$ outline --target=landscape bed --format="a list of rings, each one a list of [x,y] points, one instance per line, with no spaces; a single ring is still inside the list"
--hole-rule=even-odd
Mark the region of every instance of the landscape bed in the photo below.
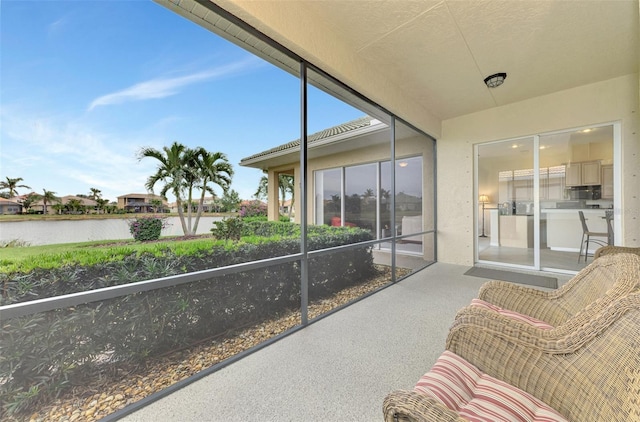
[[[200,280],[176,286],[119,297],[107,300],[10,319],[2,322],[1,355],[8,357],[0,362],[0,372],[7,375],[0,383],[0,398],[7,414],[20,414],[51,403],[57,397],[93,380],[117,379],[117,375],[132,368],[145,368],[178,350],[192,349],[198,345],[232,341],[243,331],[276,320],[277,329],[268,328],[268,338],[299,324],[300,290],[300,264],[296,261]],[[214,239],[199,240],[181,249],[175,245],[186,242],[158,242],[149,250],[132,252],[119,260],[104,260],[93,265],[68,264],[58,268],[3,274],[3,304],[162,277],[300,252],[299,227],[289,223],[253,223],[244,227],[242,240],[238,242],[221,242]],[[343,302],[332,299],[351,288],[362,294],[376,289],[391,279],[374,266],[370,246],[361,246],[309,259],[309,303],[319,307],[326,299],[337,306]],[[371,232],[354,228],[315,227],[309,231],[308,249],[315,250],[372,240]],[[123,407],[130,398],[121,392],[112,397],[122,397]],[[223,353],[218,359],[229,357]]]

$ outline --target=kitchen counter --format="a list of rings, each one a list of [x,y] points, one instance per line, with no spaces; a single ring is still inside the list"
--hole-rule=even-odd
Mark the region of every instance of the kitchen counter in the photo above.
[[[552,250],[560,251],[575,252],[579,251],[583,231],[579,216],[578,211],[583,211],[589,231],[607,233],[607,224],[604,218],[606,209],[602,208],[598,209],[591,208],[579,209],[558,209],[548,208],[541,210],[541,220],[546,217],[547,225],[547,247]],[[594,243],[590,245],[590,253],[593,253],[600,245]]]
[[[499,226],[500,246],[524,248],[533,248],[533,238],[534,234],[533,229],[533,215],[499,215]]]

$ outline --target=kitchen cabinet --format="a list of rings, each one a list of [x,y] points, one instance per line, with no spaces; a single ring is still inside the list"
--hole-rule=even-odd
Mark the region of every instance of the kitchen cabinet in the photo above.
[[[588,186],[597,185],[601,184],[601,167],[599,161],[595,161],[591,162],[582,162],[582,184]]]
[[[578,162],[567,164],[565,174],[565,184],[567,187],[578,186],[584,186],[601,185],[601,176],[600,161],[591,161],[589,162]]]
[[[602,165],[601,168],[601,199],[613,199],[614,194],[613,189],[613,165]]]
[[[581,186],[581,163],[571,163],[566,166],[565,175],[565,187],[577,186]]]

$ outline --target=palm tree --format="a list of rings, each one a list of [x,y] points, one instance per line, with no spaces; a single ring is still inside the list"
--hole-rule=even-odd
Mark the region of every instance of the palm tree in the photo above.
[[[182,203],[187,181],[187,173],[190,171],[185,162],[185,157],[190,150],[182,144],[175,142],[169,147],[164,146],[161,151],[154,148],[143,148],[137,153],[138,160],[147,157],[156,159],[159,163],[155,174],[151,175],[146,182],[145,186],[148,191],[153,192],[154,187],[158,182],[163,181],[164,185],[160,192],[161,196],[166,198],[167,192],[171,192],[175,197],[179,216],[182,228],[185,235],[189,234],[185,220]]]
[[[291,193],[291,201],[290,205],[288,209],[288,217],[291,218],[291,215],[294,204],[295,197],[294,188],[294,177],[291,175],[280,174],[278,180],[279,188],[282,198],[282,205],[284,206],[285,199],[287,193]]]
[[[43,195],[40,196],[40,198],[43,202],[43,214],[47,215],[47,204],[50,203],[56,202],[60,202],[60,198],[55,195],[55,192],[49,191],[45,189],[43,189]]]
[[[104,212],[106,211],[105,209],[109,202],[109,199],[97,198],[95,200],[97,205],[96,206],[99,214],[102,210]]]
[[[30,193],[23,199],[21,204],[24,211],[22,212],[27,211],[27,214],[28,213],[33,204],[39,200],[40,199],[40,195],[34,193]]]
[[[62,214],[62,212],[65,207],[63,204],[59,203],[55,204],[52,207],[56,213],[57,214]]]
[[[30,186],[18,184],[24,179],[22,178],[12,178],[6,177],[6,181],[0,181],[0,189],[8,189],[9,197],[13,197],[18,195],[17,188],[31,189]]]
[[[289,219],[291,216],[291,212],[293,207],[295,195],[294,186],[294,177],[290,175],[279,174],[278,183],[278,188],[280,195],[280,203],[283,207],[285,202],[287,193],[291,193],[291,203],[289,209]],[[268,198],[268,177],[264,174],[260,179],[258,187],[253,196],[258,199]]]
[[[154,210],[154,212],[162,212],[163,210],[163,203],[161,199],[151,199],[150,202]]]
[[[192,228],[192,216],[195,205],[193,198],[193,191],[201,179],[200,168],[200,156],[203,149],[199,147],[195,149],[186,148],[182,159],[185,170],[184,173],[184,188],[186,192],[187,217],[186,221],[187,225],[187,230],[184,235],[191,235],[195,234],[195,229]]]
[[[84,213],[86,209],[86,208],[82,201],[78,199],[74,198],[70,198],[65,205],[65,207],[68,211],[69,212],[73,214],[78,213]]]
[[[200,179],[200,183],[199,187],[201,191],[196,217],[193,229],[194,234],[197,230],[198,223],[203,210],[203,205],[206,192],[215,197],[215,192],[210,184],[217,185],[222,188],[223,193],[227,193],[233,176],[233,169],[225,154],[218,152],[211,153],[200,147],[197,152],[198,158],[197,162]]]
[[[138,158],[151,157],[159,161],[156,173],[148,178],[145,188],[152,192],[156,183],[162,180],[165,184],[160,193],[164,198],[169,191],[175,196],[179,215],[184,235],[195,235],[206,191],[213,194],[213,187],[209,184],[217,184],[226,192],[230,184],[233,171],[224,154],[220,153],[211,153],[200,147],[191,149],[175,141],[170,147],[163,147],[162,151],[151,148],[143,148],[138,154]],[[193,206],[193,195],[194,189],[201,189],[201,194],[195,224],[192,229],[191,225]],[[187,219],[185,220],[183,204],[187,204]]]
[[[254,197],[257,199],[268,199],[268,178],[265,174],[260,179],[258,187],[255,193],[254,192]]]
[[[96,188],[90,188],[90,193],[88,197],[89,198],[96,201],[100,198],[101,198],[101,190],[100,190]]]

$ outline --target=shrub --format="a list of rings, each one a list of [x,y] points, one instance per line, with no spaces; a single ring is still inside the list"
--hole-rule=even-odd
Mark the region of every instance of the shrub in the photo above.
[[[255,200],[241,206],[239,213],[239,217],[246,217],[267,216],[267,206],[263,203],[261,201]]]
[[[211,229],[212,234],[218,239],[225,240],[225,241],[229,240],[236,241],[240,240],[244,224],[241,218],[237,217],[231,217],[219,221],[215,221],[214,224],[215,227]]]
[[[151,216],[146,216],[144,217],[139,217],[129,222],[129,229],[131,233],[136,241],[147,241],[158,240],[160,237],[162,229],[166,227],[166,218]]]

